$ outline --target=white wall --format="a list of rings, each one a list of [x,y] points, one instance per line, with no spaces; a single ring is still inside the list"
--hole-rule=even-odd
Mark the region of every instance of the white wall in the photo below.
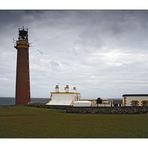
[[[87,107],[91,106],[91,101],[74,101],[73,104],[74,107]]]

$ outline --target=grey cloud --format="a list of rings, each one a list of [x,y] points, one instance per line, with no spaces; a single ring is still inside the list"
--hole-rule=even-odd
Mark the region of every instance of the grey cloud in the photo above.
[[[16,56],[16,51],[14,48],[13,38],[17,39],[18,32],[17,28],[23,26],[29,27],[29,41],[33,43],[30,49],[30,63],[31,85],[31,93],[32,97],[48,97],[48,92],[53,90],[54,85],[59,84],[63,86],[68,84],[77,86],[83,97],[120,97],[124,93],[147,93],[147,84],[148,62],[147,58],[148,54],[148,11],[104,11],[100,10],[86,11],[65,11],[54,10],[46,11],[32,11],[28,10],[24,11],[0,11],[0,52],[1,50],[0,59],[0,83],[4,86],[0,88],[1,96],[14,96]]]

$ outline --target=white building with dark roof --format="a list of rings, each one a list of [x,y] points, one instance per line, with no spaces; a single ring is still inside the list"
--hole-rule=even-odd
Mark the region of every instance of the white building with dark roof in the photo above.
[[[124,94],[123,97],[123,106],[148,106],[148,94]]]

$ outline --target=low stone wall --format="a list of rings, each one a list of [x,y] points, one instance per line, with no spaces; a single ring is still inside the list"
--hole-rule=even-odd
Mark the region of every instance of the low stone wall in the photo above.
[[[129,106],[131,107],[74,107],[70,106],[58,105],[47,105],[39,103],[32,103],[34,104],[30,104],[26,106],[35,107],[43,108],[52,109],[59,109],[66,110],[67,113],[95,113],[93,114],[97,113],[110,114],[137,114],[144,113],[148,112],[148,107],[142,107],[138,106],[133,107]]]
[[[69,113],[96,113],[111,114],[137,114],[144,113],[148,112],[148,107],[68,107],[70,108],[66,108],[66,112]]]
[[[33,104],[29,104],[26,106],[35,107],[43,108],[52,109],[61,109],[65,110],[69,108],[70,107],[72,106],[58,105],[47,105],[40,103],[31,103]]]

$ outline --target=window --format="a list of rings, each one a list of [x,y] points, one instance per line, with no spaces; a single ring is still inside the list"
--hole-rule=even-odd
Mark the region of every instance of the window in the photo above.
[[[148,100],[143,101],[141,102],[142,104],[142,106],[148,106]]]
[[[139,101],[135,100],[132,100],[131,102],[131,106],[138,106],[139,105]]]

